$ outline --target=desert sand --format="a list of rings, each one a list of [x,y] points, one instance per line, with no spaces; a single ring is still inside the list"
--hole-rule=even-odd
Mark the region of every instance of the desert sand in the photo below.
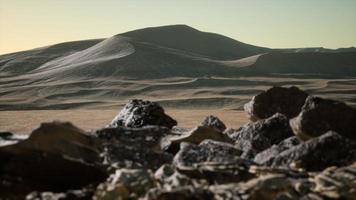
[[[41,122],[48,122],[56,120],[63,121],[70,121],[75,125],[87,131],[88,131],[104,127],[109,124],[118,112],[118,110],[101,110],[75,109],[73,110],[44,110],[12,111],[0,111],[0,131],[8,131],[19,134],[29,134],[34,129],[38,127]],[[199,124],[207,115],[214,115],[223,120],[227,127],[237,128],[248,122],[248,117],[244,112],[238,111],[218,109],[167,109],[166,112],[171,116],[178,121],[178,126],[181,127],[192,128]]]

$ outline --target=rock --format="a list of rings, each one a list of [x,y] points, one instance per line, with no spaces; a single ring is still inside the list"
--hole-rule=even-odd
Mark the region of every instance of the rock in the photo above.
[[[0,132],[0,147],[3,146],[14,144],[15,144],[23,140],[28,138],[28,136],[26,135],[17,135],[10,132]]]
[[[346,138],[345,138],[334,132],[329,132],[319,137],[314,138],[284,151],[277,156],[263,164],[265,164],[274,167],[287,167],[291,165],[298,168],[302,168],[308,171],[318,171],[322,170],[327,167],[332,166],[344,166],[349,164],[356,160],[356,143]]]
[[[349,166],[339,168],[333,167],[325,169],[323,172],[315,176],[313,180],[317,186],[313,190],[317,193],[325,197],[332,199],[356,199],[356,162],[355,162]]]
[[[253,200],[257,200],[264,199],[262,200],[289,199],[282,196],[294,197],[294,199],[298,199],[291,185],[291,182],[286,176],[278,174],[269,174],[267,175],[261,175],[260,177],[252,179],[246,182],[235,183],[231,184],[215,185],[211,186],[209,189],[214,195],[214,199],[235,199],[240,200],[246,199]]]
[[[280,153],[284,151],[300,144],[300,140],[295,136],[293,136],[284,140],[278,144],[277,145],[273,145],[267,149],[257,154],[254,159],[254,162],[261,164],[267,162],[275,157],[277,157]]]
[[[43,191],[60,192],[70,190],[80,189],[90,184],[94,185],[106,179],[107,174],[102,167],[98,149],[99,144],[92,138],[81,130],[69,123],[54,122],[52,123],[44,123],[37,129],[33,131],[29,138],[21,141],[15,144],[0,147],[0,157],[1,161],[0,166],[0,192],[3,198],[12,198],[14,194],[23,198],[32,191],[45,192]]]
[[[294,135],[290,127],[288,118],[281,114],[278,113],[267,119],[249,123],[243,126],[239,129],[234,132],[232,131],[228,133],[230,138],[232,138],[235,142],[235,146],[243,151],[242,158],[251,159],[260,152],[270,147],[271,145],[279,143],[285,139]]]
[[[110,165],[115,169],[120,168],[130,168],[134,169],[143,168],[157,170],[162,164],[171,162],[173,157],[171,154],[162,151],[161,146],[161,139],[170,133],[168,128],[156,126],[148,126],[141,128],[129,128],[123,127],[98,129],[95,134],[103,144],[103,151],[101,155],[104,159],[104,163]]]
[[[121,126],[133,128],[138,128],[150,125],[165,126],[163,127],[171,128],[177,125],[177,122],[165,113],[163,108],[157,103],[148,101],[139,100],[135,99],[126,104],[125,106],[118,114],[109,125],[109,127],[117,127]]]
[[[210,127],[215,129],[216,130],[220,132],[224,132],[224,131],[226,128],[225,124],[218,118],[212,115],[211,115],[207,117],[206,117],[200,125],[201,126]]]
[[[231,182],[243,180],[247,179],[251,177],[251,175],[248,171],[249,167],[254,163],[240,158],[241,151],[233,146],[229,144],[210,140],[204,140],[201,144],[197,145],[188,143],[181,143],[181,147],[179,152],[175,155],[173,163],[177,168],[181,172],[187,175],[192,178],[202,178],[207,180],[210,182]]]
[[[177,136],[171,136],[167,137],[165,143],[166,143],[164,148],[169,152],[173,153],[174,154],[178,151],[181,143],[184,142],[188,142],[194,144],[198,144],[204,140],[207,139],[224,142],[231,143],[233,142],[227,135],[220,132],[215,129],[215,128],[203,126],[198,126],[190,131]]]
[[[304,140],[319,136],[330,130],[338,133],[343,136],[356,141],[356,110],[352,108],[341,102],[332,100],[324,99],[317,97],[308,97],[299,115],[290,121],[291,126],[295,134],[300,138]]]
[[[179,172],[171,165],[165,164],[160,168],[156,171],[154,176],[156,181],[158,182],[160,188],[163,188],[167,190],[172,190],[172,189],[190,185],[197,185],[197,184],[201,185],[205,184],[206,185],[208,184],[202,180],[192,179],[185,175]]]
[[[169,200],[173,199],[178,200],[185,200],[189,199],[196,200],[213,200],[213,193],[206,188],[196,187],[190,185],[188,186],[184,186],[170,190],[157,188],[152,189],[149,191],[144,199],[147,200]]]
[[[99,199],[97,200],[108,199],[123,199],[121,200],[130,199],[137,199],[140,197],[144,196],[149,189],[154,187],[155,183],[153,179],[153,175],[149,172],[145,170],[141,169],[118,169],[115,173],[111,175],[105,183],[99,185],[96,191],[93,199]]]
[[[298,115],[308,95],[308,94],[304,92],[298,88],[293,86],[289,88],[281,87],[273,87],[264,92],[261,93],[253,97],[251,101],[244,105],[244,109],[250,116],[251,121],[255,121],[268,118],[277,113],[280,113],[284,115],[288,118],[292,118]]]
[[[91,188],[84,188],[80,190],[67,190],[69,191],[54,193],[56,192],[40,192],[36,191],[32,192],[26,196],[26,200],[82,200],[91,199],[92,195],[93,197],[94,190]]]

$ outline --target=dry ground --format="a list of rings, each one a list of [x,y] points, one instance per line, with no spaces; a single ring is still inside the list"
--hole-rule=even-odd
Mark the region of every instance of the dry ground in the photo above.
[[[0,131],[9,131],[20,134],[28,134],[42,122],[47,122],[55,120],[70,121],[80,128],[87,130],[97,129],[103,127],[107,124],[114,118],[118,111],[119,110],[92,110],[76,109],[74,110],[48,110],[26,111],[0,111]],[[201,122],[207,115],[214,115],[219,117],[228,127],[237,128],[249,121],[247,116],[243,111],[238,111],[219,109],[166,109],[166,112],[171,116],[178,121],[178,126],[183,127],[192,128]]]

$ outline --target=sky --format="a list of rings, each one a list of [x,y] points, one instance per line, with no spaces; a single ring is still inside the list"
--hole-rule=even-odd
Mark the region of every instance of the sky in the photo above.
[[[94,0],[0,0],[0,54],[14,52],[69,41],[109,37],[116,34],[128,31],[147,27],[177,24],[185,24],[203,31],[218,33],[249,44],[273,48],[321,47],[334,48],[356,46],[356,0],[214,0]]]

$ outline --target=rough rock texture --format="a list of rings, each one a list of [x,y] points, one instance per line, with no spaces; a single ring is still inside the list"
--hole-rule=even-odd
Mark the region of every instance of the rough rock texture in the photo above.
[[[211,115],[207,117],[206,117],[200,125],[202,126],[209,127],[213,128],[220,132],[224,132],[224,131],[226,128],[225,124],[218,118],[215,116]]]
[[[191,131],[176,135],[171,135],[166,138],[165,137],[164,147],[167,151],[172,153],[175,154],[179,149],[181,143],[183,142],[187,142],[195,144],[199,144],[201,142],[206,139],[210,139],[212,140],[233,143],[233,142],[227,135],[222,133],[223,132],[218,131],[214,128],[205,126],[199,126],[197,127],[192,129]]]
[[[352,108],[341,102],[332,100],[324,99],[317,97],[308,97],[299,115],[295,118],[290,121],[291,126],[295,134],[300,138],[304,140],[319,136],[330,130],[334,131],[344,136],[356,141],[356,110]]]
[[[210,140],[204,140],[201,144],[197,145],[186,143],[182,143],[180,150],[176,155],[174,159],[173,163],[179,171],[192,177],[199,178],[203,178],[211,182],[227,182],[246,179],[252,175],[248,171],[249,166],[254,164],[253,162],[243,159],[239,158],[241,151],[228,143],[224,143]]]
[[[164,127],[152,126],[147,126],[143,128],[124,128],[126,127],[108,128],[100,129],[95,133],[102,143],[103,149],[102,156],[104,159],[104,163],[112,165],[115,168],[141,168],[158,169],[162,164],[170,162],[173,157],[171,154],[163,152],[161,149],[161,139],[169,133],[169,129]]]
[[[300,140],[295,136],[293,136],[284,140],[278,144],[277,145],[273,145],[267,149],[259,153],[254,157],[254,161],[257,163],[262,164],[276,157],[282,152],[295,146],[300,144]]]
[[[0,133],[0,199],[56,200],[63,199],[83,199],[106,200],[116,199],[129,200],[133,199],[152,200],[178,199],[219,200],[253,200],[268,199],[287,200],[356,199],[356,143],[350,135],[354,124],[352,110],[346,106],[334,101],[315,99],[310,96],[299,117],[303,128],[320,131],[339,128],[345,132],[341,134],[331,131],[320,135],[313,132],[308,136],[309,140],[303,141],[294,135],[287,116],[277,113],[266,119],[249,123],[237,130],[227,129],[220,120],[212,116],[207,117],[198,127],[192,130],[180,127],[172,127],[174,123],[167,123],[170,118],[165,116],[163,111],[152,103],[140,101],[132,101],[123,111],[119,124],[87,133],[69,123],[56,122],[43,124],[28,137],[22,137],[9,133]],[[283,109],[286,102],[276,99],[271,106],[277,108],[279,103]],[[328,116],[337,114],[345,123],[338,119]]]
[[[71,189],[80,189],[85,186],[91,184],[97,184],[105,179],[107,174],[99,164],[101,160],[98,149],[98,143],[87,135],[81,130],[68,123],[53,122],[55,123],[43,123],[38,129],[34,130],[29,138],[12,145],[4,146],[0,148],[0,193],[3,198],[23,198],[28,193],[32,191],[50,191],[59,192]]]
[[[345,138],[334,132],[329,132],[319,137],[314,138],[304,143],[302,143],[281,153],[277,156],[272,159],[268,160],[265,164],[275,167],[288,166],[292,165],[296,167],[305,169],[309,171],[318,171],[330,166],[342,166],[347,165],[351,163],[356,160],[356,143],[346,138]]]
[[[155,186],[155,183],[153,179],[153,175],[147,171],[142,169],[118,169],[115,173],[111,175],[105,183],[99,185],[94,196],[94,199],[136,199],[145,195],[147,191]]]
[[[109,125],[109,127],[115,127],[122,126],[126,127],[137,128],[149,125],[153,125],[162,126],[166,127],[171,128],[177,124],[177,122],[165,113],[163,108],[157,103],[148,101],[139,100],[135,99],[126,104],[125,106],[113,120]]]
[[[265,119],[270,117],[276,113],[280,113],[283,114],[289,118],[292,118],[298,115],[308,95],[308,94],[298,88],[293,86],[289,88],[279,87],[273,87],[264,92],[261,93],[253,97],[251,101],[244,105],[244,109],[250,116],[251,121],[256,121],[261,119]]]
[[[290,127],[288,118],[281,114],[278,113],[267,119],[249,123],[243,126],[239,129],[235,131],[231,131],[228,133],[230,138],[232,138],[235,142],[235,146],[245,152],[243,154],[241,157],[251,159],[258,153],[268,148],[274,144],[277,144],[283,140],[294,135]]]
[[[318,193],[328,198],[335,199],[356,199],[356,161],[352,165],[344,167],[338,168],[334,167],[328,168],[319,174],[314,177],[313,182],[315,182],[316,186],[317,187],[313,188],[314,192]]]

